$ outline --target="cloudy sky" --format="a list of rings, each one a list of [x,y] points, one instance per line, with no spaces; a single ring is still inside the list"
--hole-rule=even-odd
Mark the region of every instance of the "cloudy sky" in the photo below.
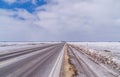
[[[0,0],[0,41],[64,41],[112,41],[120,41],[120,0]]]

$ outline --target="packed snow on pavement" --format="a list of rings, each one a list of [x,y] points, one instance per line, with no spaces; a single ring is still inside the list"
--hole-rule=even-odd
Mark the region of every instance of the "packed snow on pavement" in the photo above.
[[[61,43],[59,42],[0,42],[0,52],[11,50],[24,48],[31,47],[37,45],[49,44],[53,43],[51,44],[57,43]]]
[[[45,44],[41,42],[0,42],[0,52],[11,50],[18,49],[22,48],[31,47],[34,45],[36,45]]]
[[[112,55],[112,56],[116,56],[120,58],[120,42],[72,42],[72,44],[74,44],[78,46],[80,46],[81,45],[91,49],[93,49],[100,52],[106,52]]]
[[[84,52],[92,58],[95,60],[93,61],[96,61],[102,64],[107,65],[113,68],[114,69],[118,70],[120,74],[120,42],[68,42],[71,44],[75,45],[84,50]]]

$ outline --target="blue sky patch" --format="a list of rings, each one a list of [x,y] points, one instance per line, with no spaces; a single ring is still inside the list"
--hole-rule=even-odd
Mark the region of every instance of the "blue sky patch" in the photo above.
[[[39,6],[41,6],[45,4],[47,3],[43,0],[37,0],[37,2],[38,3],[34,4],[30,1],[23,3],[16,2],[16,3],[9,4],[1,0],[0,1],[0,8],[5,9],[15,9],[16,8],[25,9],[31,13],[34,12],[35,8]]]

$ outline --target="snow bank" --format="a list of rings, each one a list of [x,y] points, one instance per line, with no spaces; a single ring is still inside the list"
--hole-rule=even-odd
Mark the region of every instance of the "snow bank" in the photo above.
[[[112,54],[110,54],[111,52],[107,51],[107,48],[106,51],[96,50],[91,48],[90,47],[86,46],[86,44],[84,43],[82,45],[80,45],[81,43],[71,43],[74,44],[74,46],[76,46],[77,49],[79,49],[82,53],[85,53],[88,57],[95,61],[95,62],[100,63],[105,65],[108,65],[111,66],[114,69],[118,70],[120,72],[120,60],[119,57],[116,56],[113,56]],[[97,44],[97,43],[96,44]],[[97,46],[97,45],[96,45]],[[105,45],[104,46],[105,46]],[[120,46],[119,47],[120,47]]]

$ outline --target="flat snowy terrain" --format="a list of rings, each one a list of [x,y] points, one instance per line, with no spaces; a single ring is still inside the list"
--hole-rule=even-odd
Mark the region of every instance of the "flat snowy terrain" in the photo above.
[[[60,77],[64,77],[64,74],[65,74],[65,77],[71,77],[66,75],[70,74],[75,77],[120,77],[120,50],[120,43],[118,42],[66,42],[68,43],[63,42],[59,43],[61,42],[0,42],[0,77],[59,77],[59,75],[61,75]],[[72,75],[71,73],[71,69],[73,73]],[[66,72],[63,74],[64,73],[62,73],[60,72]],[[66,66],[65,64],[66,62]],[[63,67],[64,65],[64,69]],[[62,67],[62,71],[61,69]]]
[[[108,51],[112,56],[116,56],[120,58],[120,42],[70,42],[68,43],[74,44],[78,46],[80,46],[81,45],[86,47],[89,48],[96,50],[100,52],[103,52]],[[0,52],[3,51],[14,49],[24,48],[25,47],[29,47],[33,45],[42,44],[44,44],[44,42],[0,42]],[[48,42],[46,43],[50,43],[52,42]],[[53,43],[57,43],[59,42],[55,42]]]
[[[11,50],[24,48],[28,47],[32,47],[33,45],[37,45],[40,44],[38,45],[42,44],[41,45],[45,43],[41,42],[0,42],[0,52]]]
[[[110,69],[108,70],[113,69],[114,71],[119,70],[119,74],[120,72],[120,42],[69,42],[70,44],[77,45],[75,46],[82,48],[80,49],[84,49],[86,54],[89,56],[95,61],[103,65],[104,66],[108,66],[106,67]]]
[[[0,42],[0,52],[11,50],[24,48],[28,47],[32,47],[34,45],[42,45],[48,43],[46,44],[57,43],[59,42]]]
[[[70,43],[75,44],[79,46],[82,45],[88,48],[90,48],[100,52],[102,52],[109,51],[107,52],[113,56],[119,57],[120,59],[120,42],[72,42]]]

